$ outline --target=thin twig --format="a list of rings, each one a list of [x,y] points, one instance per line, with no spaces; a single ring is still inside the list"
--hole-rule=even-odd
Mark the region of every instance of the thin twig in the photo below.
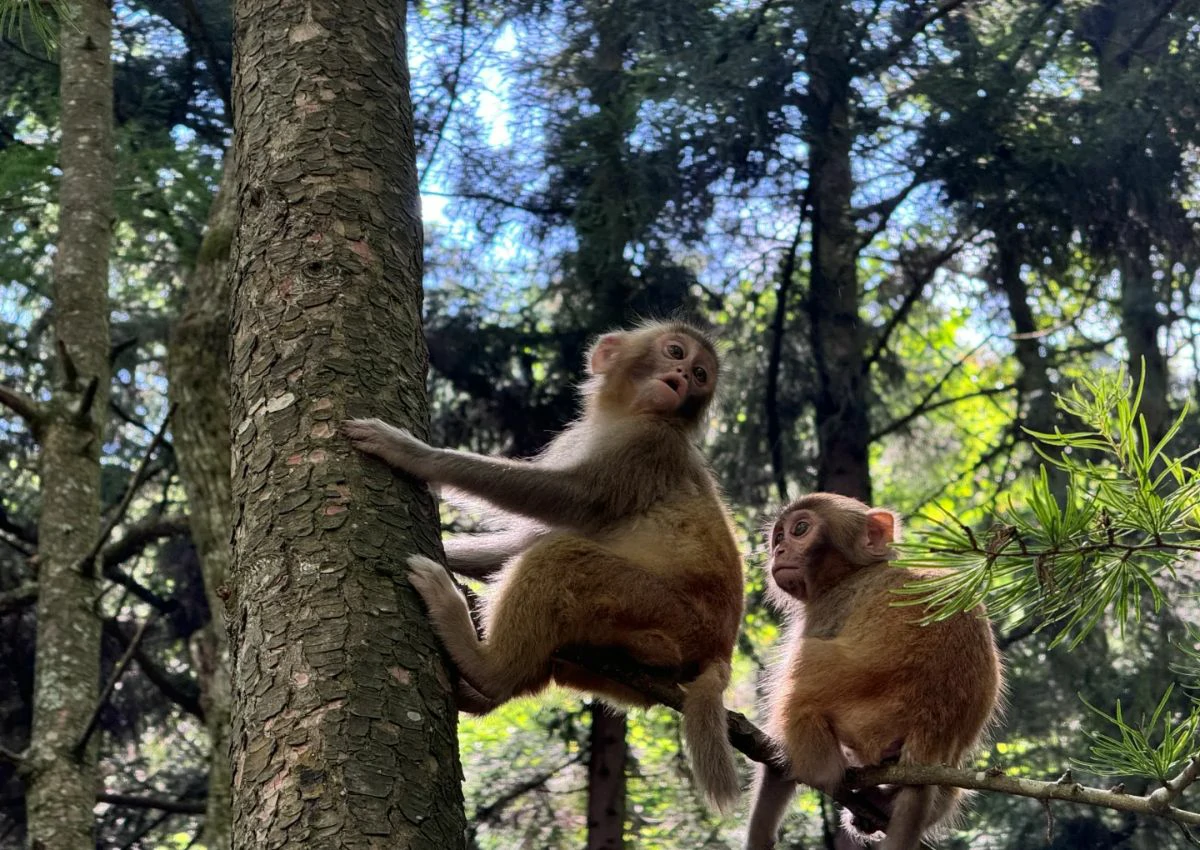
[[[175,408],[173,403],[169,408],[158,431],[147,447],[144,455],[119,505],[110,517],[88,553],[78,564],[79,570],[89,576],[94,575],[96,559],[117,525],[122,521],[129,506],[143,482],[150,461],[164,437]]]
[[[73,752],[77,759],[82,759],[89,740],[99,721],[101,711],[106,704],[109,697],[128,666],[147,631],[148,627],[157,620],[160,612],[154,611],[142,622],[120,659],[119,659],[98,699],[88,723],[75,745]]]

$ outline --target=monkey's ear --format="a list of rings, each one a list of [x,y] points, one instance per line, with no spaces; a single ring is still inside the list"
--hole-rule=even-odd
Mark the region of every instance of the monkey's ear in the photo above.
[[[899,519],[892,511],[878,508],[871,508],[866,515],[866,542],[868,551],[875,556],[883,558],[891,558],[896,556],[890,545],[899,537]]]
[[[612,365],[618,358],[625,343],[624,334],[612,333],[600,337],[593,345],[589,353],[588,371],[592,375],[602,375],[609,371]]]

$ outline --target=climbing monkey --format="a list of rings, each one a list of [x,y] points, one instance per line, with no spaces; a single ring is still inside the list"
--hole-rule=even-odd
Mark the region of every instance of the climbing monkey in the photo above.
[[[892,512],[869,507],[856,499],[816,492],[785,507],[771,527],[767,585],[769,597],[790,621],[783,659],[773,671],[766,703],[768,727],[790,764],[786,774],[774,767],[760,767],[747,839],[747,850],[766,850],[775,846],[776,832],[798,782],[829,793],[840,787],[847,766],[888,762],[963,765],[995,713],[1002,691],[1001,665],[989,623],[981,607],[923,626],[918,623],[927,612],[920,606],[895,607],[897,587],[937,572],[891,568],[900,522]],[[915,850],[928,830],[951,814],[962,796],[961,790],[928,785],[868,789],[866,796],[888,813],[884,850]]]
[[[426,557],[410,556],[408,577],[428,608],[433,624],[463,677],[458,697],[465,710],[484,711],[515,696],[536,692],[553,680],[628,704],[648,705],[640,693],[555,656],[561,649],[588,648],[614,651],[644,665],[670,669],[684,681],[683,726],[697,782],[711,802],[725,810],[739,797],[739,783],[722,700],[742,611],[743,581],[741,562],[728,514],[706,462],[695,444],[717,385],[719,366],[714,344],[696,328],[680,322],[657,322],[599,337],[587,355],[590,378],[583,388],[584,412],[533,461],[510,460],[433,447],[379,420],[351,420],[342,429],[357,448],[419,478],[453,488],[494,507],[506,529],[450,546],[452,567],[466,574],[485,575],[499,569],[483,601],[483,640],[472,626],[466,602],[443,567]]]

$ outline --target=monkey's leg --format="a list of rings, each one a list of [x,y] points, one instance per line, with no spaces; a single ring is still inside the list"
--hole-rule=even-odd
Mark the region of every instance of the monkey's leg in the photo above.
[[[910,786],[902,789],[896,794],[886,832],[886,837],[879,845],[880,850],[918,850],[921,844],[921,837],[933,819],[934,805],[938,789],[934,786]]]
[[[754,800],[747,833],[746,850],[770,850],[775,847],[777,833],[796,786],[795,781],[784,776],[776,767],[769,765],[760,765],[756,775]]]
[[[486,699],[495,699],[497,704],[508,696],[490,692],[485,685],[487,666],[484,660],[480,642],[471,619],[467,602],[441,565],[425,556],[413,555],[408,558],[409,581],[421,596],[425,603],[435,630],[462,675],[477,694]]]
[[[566,646],[624,649],[639,662],[657,666],[679,665],[683,654],[679,644],[697,629],[698,617],[693,605],[665,580],[590,541],[563,535],[541,540],[507,567],[487,598],[484,613],[486,637],[481,647],[487,670],[476,684],[487,696],[500,697],[529,692],[546,682],[551,673],[553,653]]]
[[[804,704],[793,704],[781,732],[792,767],[792,778],[809,786],[825,792],[832,792],[841,785],[848,765],[846,758],[828,720],[823,713]]]

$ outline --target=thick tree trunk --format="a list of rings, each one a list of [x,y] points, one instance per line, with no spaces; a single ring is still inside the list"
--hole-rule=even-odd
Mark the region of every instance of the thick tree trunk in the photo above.
[[[626,783],[625,772],[627,753],[626,731],[627,723],[625,714],[616,714],[599,701],[593,701],[590,711],[591,718],[588,769],[587,826],[587,850],[622,850],[624,846],[624,830],[626,803]]]
[[[404,579],[406,555],[438,553],[438,515],[427,488],[353,452],[336,428],[345,416],[376,415],[426,434],[426,350],[420,327],[422,248],[404,24],[406,4],[398,0],[310,3],[293,0],[240,0],[235,5],[235,138],[239,219],[233,249],[231,387],[233,554],[229,610],[233,661],[234,847],[462,848],[464,820],[450,675],[422,608]]]
[[[852,199],[851,147],[854,139],[850,113],[851,67],[841,48],[840,25],[835,20],[824,38],[813,37],[807,60],[810,76],[809,99],[806,114],[812,188],[812,242],[810,287],[806,304],[811,329],[812,349],[817,371],[817,388],[814,407],[819,452],[817,482],[819,490],[836,492],[871,502],[867,377],[864,371],[864,336],[859,311],[860,296],[857,275],[857,259],[860,236],[853,220]]]
[[[223,180],[210,211],[203,242],[189,279],[186,308],[172,330],[169,364],[169,393],[175,408],[172,432],[182,480],[187,494],[192,538],[200,555],[211,620],[195,638],[193,648],[211,748],[209,786],[202,841],[209,850],[229,850],[232,822],[229,750],[230,706],[230,670],[223,600],[219,596],[229,579],[231,514],[228,363],[230,303],[229,252],[235,220],[232,158],[227,156]]]
[[[59,233],[54,268],[54,316],[61,382],[50,405],[41,444],[42,507],[39,523],[39,587],[34,699],[27,795],[28,834],[31,847],[58,850],[94,850],[94,805],[99,782],[95,734],[81,754],[74,751],[95,707],[99,686],[100,620],[92,609],[99,591],[96,568],[81,563],[95,544],[100,526],[100,454],[109,394],[109,308],[107,294],[113,184],[111,12],[106,0],[77,0],[67,5],[60,31],[61,111],[62,130]]]

